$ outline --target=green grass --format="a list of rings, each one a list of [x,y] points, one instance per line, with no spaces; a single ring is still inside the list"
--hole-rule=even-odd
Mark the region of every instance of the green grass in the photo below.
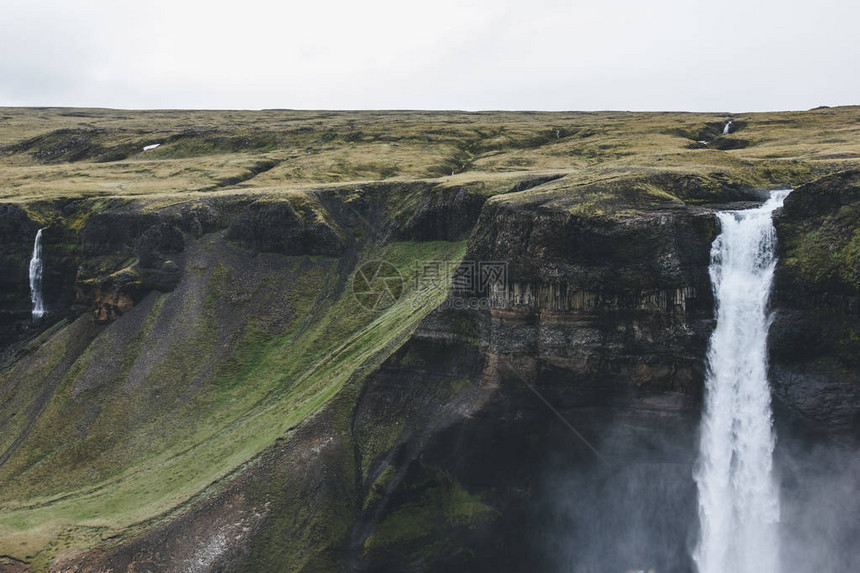
[[[3,467],[2,515],[0,519],[0,552],[29,559],[44,546],[44,540],[96,528],[107,536],[180,505],[249,460],[283,434],[325,404],[351,378],[365,376],[393,352],[417,324],[445,296],[446,284],[416,300],[409,291],[393,306],[377,314],[358,306],[347,289],[322,308],[312,305],[325,266],[316,265],[301,281],[294,294],[296,307],[308,310],[283,333],[271,336],[249,324],[241,342],[203,394],[177,410],[141,410],[141,399],[119,388],[107,388],[92,396],[69,397],[70,387],[93,354],[92,346],[79,360],[29,438],[28,447]],[[207,338],[211,325],[163,357],[147,382],[146,391],[170,394],[171,388],[158,380],[187,380],[195,374],[194,366],[206,360],[193,355],[213,344]],[[393,243],[376,254],[396,265],[406,277],[414,260],[459,260],[465,249],[464,243]],[[72,419],[79,419],[89,397],[104,405],[85,442],[73,439]],[[141,336],[145,338],[165,306],[163,299],[150,312]],[[224,273],[215,267],[209,280],[215,284],[225,282]],[[219,287],[214,287],[210,314],[217,306]],[[142,351],[140,342],[129,347],[129,353]],[[100,344],[111,346],[108,330]],[[116,384],[120,384],[126,374],[121,371]],[[70,435],[58,443],[57,435]],[[91,536],[81,533],[83,542]]]
[[[834,216],[801,224],[794,228],[788,230],[789,242],[786,246],[788,254],[783,263],[797,273],[798,279],[803,281],[808,287],[823,292],[857,292],[860,288],[860,204],[851,204],[843,207]]]

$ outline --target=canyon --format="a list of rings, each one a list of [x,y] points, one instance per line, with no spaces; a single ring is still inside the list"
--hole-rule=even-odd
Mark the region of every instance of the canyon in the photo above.
[[[721,211],[756,208],[776,189],[794,188],[774,215],[776,254],[767,341],[783,531],[794,571],[841,571],[856,563],[858,441],[860,434],[857,358],[860,354],[860,107],[765,114],[525,113],[387,112],[148,112],[10,108],[0,112],[0,438],[0,571],[106,572],[111,571],[693,571],[698,524],[695,480],[710,340],[717,319],[709,269]],[[395,269],[396,293],[384,308],[368,308],[355,293],[357,272],[380,260]],[[43,316],[33,314],[30,273],[37,233],[40,237]]]

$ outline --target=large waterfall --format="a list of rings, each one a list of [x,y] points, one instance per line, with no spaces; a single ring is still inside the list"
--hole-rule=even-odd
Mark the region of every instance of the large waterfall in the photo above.
[[[728,135],[730,132],[732,121],[733,120],[728,120],[726,124],[724,126],[722,133],[722,135]]]
[[[33,251],[29,267],[29,278],[31,294],[32,312],[32,318],[36,320],[44,316],[46,312],[44,306],[42,295],[43,264],[42,255],[42,233],[44,229],[39,229],[36,235],[34,243]]]
[[[764,205],[754,209],[718,213],[722,231],[712,245],[710,272],[716,300],[716,326],[709,344],[705,404],[701,431],[700,456],[695,475],[699,499],[700,537],[693,556],[700,573],[774,573],[779,570],[777,528],[780,516],[778,489],[772,474],[772,456],[775,440],[772,424],[770,389],[767,377],[766,337],[769,326],[768,301],[775,264],[775,234],[771,214],[791,191],[775,191]]]

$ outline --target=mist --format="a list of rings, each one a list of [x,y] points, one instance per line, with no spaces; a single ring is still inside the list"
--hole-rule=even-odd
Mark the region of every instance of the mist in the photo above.
[[[537,509],[539,529],[534,536],[535,551],[545,556],[547,573],[624,573],[641,571],[659,573],[692,573],[696,571],[691,555],[698,535],[696,488],[692,477],[696,456],[692,436],[667,431],[642,434],[642,430],[616,421],[598,447],[607,454],[610,465],[576,462],[565,452],[557,451],[548,463]],[[835,573],[860,570],[860,519],[860,450],[836,443],[822,444],[819,438],[798,434],[779,437],[775,454],[775,473],[780,484],[781,516],[779,528],[781,573]],[[683,430],[687,425],[676,420],[676,430]],[[792,430],[780,427],[787,434]]]
[[[782,512],[780,531],[782,572],[787,573],[843,572],[860,570],[860,455],[860,449],[838,444],[810,443],[802,438],[787,437],[778,444],[776,452],[776,471],[782,482],[781,493]]]

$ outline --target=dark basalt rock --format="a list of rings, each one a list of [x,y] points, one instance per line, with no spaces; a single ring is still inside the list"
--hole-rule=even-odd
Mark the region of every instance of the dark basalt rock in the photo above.
[[[733,137],[719,137],[710,144],[710,147],[720,150],[725,150],[742,149],[747,147],[750,145],[750,141],[741,138]]]
[[[179,214],[169,209],[162,212],[145,212],[133,206],[120,205],[89,217],[79,234],[83,258],[74,283],[75,298],[69,309],[73,315],[90,311],[96,322],[105,323],[114,320],[129,310],[149,292],[155,290],[165,292],[174,289],[181,276],[181,254],[185,248],[185,239],[180,224],[198,233],[213,226],[214,215],[203,206],[192,210],[189,206]]]
[[[853,204],[860,200],[860,170],[849,170],[826,177],[800,187],[786,198],[779,219],[782,223],[790,222],[791,219],[801,216],[812,217],[818,217],[830,214],[841,207]]]
[[[174,261],[167,261],[158,269],[135,267],[126,269],[107,275],[103,275],[76,281],[76,299],[74,307],[78,312],[89,311],[96,323],[107,323],[117,319],[142,300],[151,291],[169,292],[176,287],[181,277],[180,268]]]
[[[147,213],[131,210],[109,211],[92,215],[87,221],[80,233],[80,238],[83,255],[88,256],[110,254],[119,254],[132,255],[138,238],[149,228],[159,223],[159,216],[154,213]]]
[[[223,217],[222,213],[214,206],[209,202],[206,203],[183,205],[179,214],[179,219],[178,223],[181,229],[198,239],[205,234],[212,232],[224,226]]]
[[[319,254],[335,256],[343,251],[343,240],[332,224],[322,219],[319,210],[307,209],[294,210],[289,203],[254,204],[246,197],[216,197],[148,212],[136,203],[115,199],[99,204],[97,213],[85,213],[83,228],[78,231],[64,225],[63,221],[81,216],[80,210],[95,209],[93,205],[71,201],[61,204],[45,206],[45,210],[62,213],[63,219],[53,221],[44,234],[45,277],[44,290],[49,309],[49,321],[90,311],[97,322],[109,322],[119,317],[152,290],[165,292],[173,289],[181,277],[186,236],[197,238],[231,225],[229,233],[234,240],[248,247],[288,254]],[[0,271],[0,283],[8,297],[0,302],[0,350],[31,331],[28,274],[28,263],[38,225],[18,206],[0,205]]]
[[[182,252],[184,248],[184,239],[182,233],[178,228],[167,223],[160,223],[152,226],[142,233],[137,242],[137,254],[140,266],[147,268],[159,268],[167,260],[168,256]]]
[[[408,343],[369,379],[354,421],[357,440],[388,427],[404,428],[395,447],[361,463],[370,465],[362,496],[376,501],[359,514],[351,532],[350,571],[394,571],[422,566],[425,570],[546,570],[573,563],[632,563],[637,557],[668,571],[689,570],[686,533],[695,521],[695,497],[689,477],[693,464],[707,342],[712,327],[713,303],[708,273],[710,244],[717,231],[713,210],[676,207],[605,217],[574,216],[560,203],[523,205],[493,202],[485,206],[470,243],[469,260],[508,262],[506,281],[485,291],[454,292],[446,305],[425,320]],[[431,521],[419,539],[381,538],[402,512],[432,512],[433,493],[453,481],[495,510],[476,517],[465,532],[443,521]],[[592,492],[573,514],[546,500],[560,493],[547,479],[559,475],[573,476],[575,490]],[[620,556],[616,545],[600,538],[601,527],[628,533],[644,544]],[[620,512],[600,511],[626,497],[641,512],[620,523],[606,521]],[[554,520],[569,520],[574,514],[585,521],[567,525],[568,539],[548,539]],[[649,480],[656,484],[645,503],[630,489]],[[655,525],[674,534],[645,540],[638,534]],[[546,543],[590,548],[574,555],[567,551],[548,551]],[[384,490],[373,484],[388,471]],[[556,415],[574,423],[579,438]],[[605,491],[608,482],[618,491]]]
[[[295,208],[289,201],[258,201],[248,206],[233,219],[227,231],[227,238],[249,249],[266,252],[275,252],[288,255],[310,255],[339,256],[345,248],[344,240],[332,224],[323,220],[319,213],[307,207]]]
[[[572,215],[563,209],[544,208],[524,209],[501,204],[489,204],[475,232],[469,259],[507,262],[509,275],[517,282],[565,284],[580,290],[620,293],[631,293],[654,289],[671,289],[693,287],[704,297],[701,302],[704,307],[711,308],[708,272],[710,244],[717,231],[712,211],[681,208],[637,213],[616,219]]]
[[[463,187],[451,187],[449,188],[433,188],[422,194],[413,215],[404,225],[399,234],[402,239],[423,241],[440,240],[461,240],[469,235],[478,219],[485,199],[468,191]]]
[[[401,239],[421,241],[443,240],[452,241],[465,239],[471,234],[477,223],[483,206],[487,199],[486,195],[481,194],[482,185],[478,184],[473,189],[469,185],[448,187],[429,187],[422,192],[412,215],[399,229],[398,235]],[[562,175],[542,175],[521,180],[512,186],[507,192],[514,193],[524,191],[560,179]]]
[[[860,223],[860,171],[850,171],[830,176],[798,188],[786,198],[784,208],[775,215],[779,260],[775,275],[772,299],[774,318],[769,337],[771,375],[775,396],[789,421],[842,442],[853,444],[860,442],[860,285],[860,256],[854,247]]]
[[[0,355],[11,345],[66,316],[66,312],[74,297],[74,282],[78,265],[76,237],[61,225],[35,222],[22,207],[11,205],[0,205],[0,292],[4,295],[0,300]],[[29,265],[38,228],[43,228],[42,240],[43,272],[42,294],[48,311],[47,315],[36,321],[31,320],[31,305],[29,281]],[[51,206],[67,214],[73,210],[72,202],[59,202]],[[39,210],[42,205],[33,205],[33,209]]]
[[[622,500],[627,489],[647,475],[670,469],[672,488],[650,491],[649,518],[630,515],[626,528],[646,532],[655,522],[674,534],[675,543],[647,550],[662,570],[684,570],[687,525],[696,511],[689,479],[698,413],[695,387],[683,386],[700,374],[669,365],[686,360],[692,344],[676,331],[663,330],[664,340],[645,340],[674,322],[676,328],[685,319],[652,313],[613,313],[601,316],[577,311],[548,315],[523,309],[439,311],[427,318],[409,342],[369,379],[352,423],[361,452],[388,428],[401,428],[394,447],[362,462],[370,465],[361,496],[375,501],[360,513],[352,529],[350,571],[394,571],[410,569],[420,562],[427,571],[465,570],[482,571],[551,570],[561,561],[583,563],[568,552],[556,555],[545,547],[553,519],[568,519],[561,505],[548,502],[558,484],[547,484],[548,476],[574,475],[578,481],[569,500],[578,499],[596,532],[612,515],[599,512],[602,501],[583,499],[574,492],[599,489],[608,480],[620,489],[610,496]],[[491,509],[475,514],[466,528],[443,519],[430,521],[418,539],[385,538],[400,514],[436,512],[434,492],[450,487],[453,482]],[[582,529],[585,522],[569,527],[567,542],[584,548],[599,537]],[[592,558],[616,558],[616,546],[592,550]],[[383,489],[374,485],[387,470],[391,474]],[[579,437],[557,415],[573,423]],[[597,458],[590,445],[601,451]],[[667,539],[655,534],[654,541]]]

